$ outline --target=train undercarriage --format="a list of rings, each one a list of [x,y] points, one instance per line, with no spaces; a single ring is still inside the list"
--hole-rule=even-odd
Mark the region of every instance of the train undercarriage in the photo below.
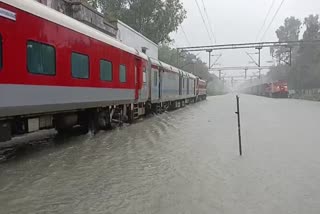
[[[115,105],[109,106],[102,108],[92,108],[83,110],[71,111],[67,112],[36,115],[31,115],[8,118],[4,120],[0,120],[0,142],[8,141],[12,139],[12,137],[47,129],[55,129],[60,134],[66,134],[76,127],[81,128],[84,133],[90,132],[94,134],[101,130],[109,130],[121,126],[125,123],[132,123],[142,117],[151,114],[160,114],[166,111],[174,110],[180,108],[182,108],[189,104],[206,99],[205,96],[196,97],[179,100],[155,103],[151,104],[150,102],[142,103]]]
[[[275,93],[270,93],[269,97],[274,98],[288,98],[289,94],[288,92],[277,92]]]

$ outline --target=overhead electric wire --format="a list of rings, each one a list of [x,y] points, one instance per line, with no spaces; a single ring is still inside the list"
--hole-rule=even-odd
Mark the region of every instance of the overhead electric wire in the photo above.
[[[210,42],[213,43],[210,33],[207,26],[203,15],[201,9],[197,0],[195,0],[197,6],[202,19],[202,21],[207,32]]]
[[[191,45],[190,40],[189,40],[185,31],[184,30],[183,26],[181,24],[180,26],[182,31],[187,42],[190,47]]]
[[[216,42],[216,38],[213,28],[212,28],[213,26],[211,22],[207,12],[206,7],[203,0],[201,0],[204,10],[207,20],[208,21],[209,29],[213,37],[214,41],[215,44]]]
[[[263,34],[261,38],[261,42],[263,40],[265,36],[272,24],[280,10],[285,0],[282,0],[282,1],[277,10],[268,26]]]
[[[269,8],[265,18],[261,27],[259,30],[258,35],[257,33],[256,42],[259,38],[260,33],[261,34],[264,27],[270,14],[273,7],[276,1],[277,0],[273,0],[272,3]]]

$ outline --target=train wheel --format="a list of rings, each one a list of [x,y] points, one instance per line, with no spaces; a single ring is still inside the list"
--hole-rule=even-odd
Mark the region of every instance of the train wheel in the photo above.
[[[185,100],[180,101],[182,102],[182,107],[185,107],[186,103],[185,105]]]
[[[150,101],[148,101],[145,106],[145,114],[148,115],[152,112],[152,105]]]

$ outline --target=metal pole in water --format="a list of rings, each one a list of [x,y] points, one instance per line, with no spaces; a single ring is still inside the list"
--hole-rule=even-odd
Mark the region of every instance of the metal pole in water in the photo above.
[[[237,112],[234,112],[237,114],[238,118],[238,128],[239,144],[239,151],[241,157],[242,155],[242,150],[241,135],[241,129],[240,116],[240,112],[239,101],[239,97],[237,94],[236,98],[237,102]]]

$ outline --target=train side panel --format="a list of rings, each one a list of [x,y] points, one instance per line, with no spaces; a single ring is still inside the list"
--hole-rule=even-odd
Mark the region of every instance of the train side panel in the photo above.
[[[58,132],[64,131],[78,125],[94,132],[99,129],[106,129],[111,127],[115,124],[120,125],[124,122],[130,122],[151,111],[162,112],[170,107],[179,108],[197,96],[206,96],[205,81],[200,80],[195,84],[192,75],[157,60],[151,60],[146,55],[131,48],[97,30],[32,0],[2,0],[0,4],[0,8],[6,12],[6,16],[0,15],[0,127],[7,127],[5,131],[13,135],[26,133],[48,128],[56,128]]]

